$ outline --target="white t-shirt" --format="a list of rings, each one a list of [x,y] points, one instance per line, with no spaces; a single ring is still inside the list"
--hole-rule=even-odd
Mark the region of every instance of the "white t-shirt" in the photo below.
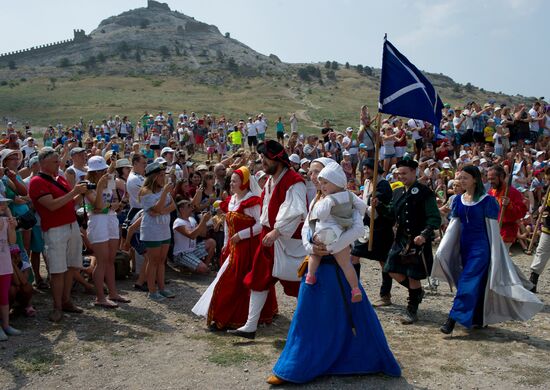
[[[21,146],[21,151],[24,155],[25,157],[25,161],[29,159],[29,156],[37,151],[36,147],[34,146],[30,146],[26,145],[22,147]]]
[[[255,124],[257,131],[258,134],[262,134],[266,132],[267,125],[265,121],[261,120],[256,120]]]
[[[420,134],[419,130],[423,128],[424,128],[424,122],[421,120],[417,120],[410,118],[407,123],[409,128],[412,130],[412,136],[414,140],[421,139],[423,138]]]
[[[184,227],[188,230],[192,230],[196,228],[197,224],[196,220],[192,217],[189,217],[189,220],[184,220],[181,218],[177,218],[174,222],[173,226],[174,236],[174,241],[173,254],[177,255],[184,252],[188,252],[194,250],[196,246],[196,240],[192,240],[176,230],[179,227]]]
[[[257,127],[255,123],[247,123],[247,136],[251,137],[252,136],[257,136],[258,132],[258,131]]]
[[[539,126],[539,122],[537,121],[532,121],[534,122],[529,122],[529,127],[530,131],[534,132],[538,132],[540,127]],[[531,118],[536,119],[534,118],[538,118],[538,112],[533,108],[531,108],[528,112]]]
[[[142,208],[142,206],[138,199],[139,192],[142,186],[145,179],[143,176],[137,174],[132,171],[129,175],[126,184],[127,192],[129,195],[129,203],[131,208]]]
[[[150,146],[156,146],[160,145],[160,135],[153,133],[150,137]]]

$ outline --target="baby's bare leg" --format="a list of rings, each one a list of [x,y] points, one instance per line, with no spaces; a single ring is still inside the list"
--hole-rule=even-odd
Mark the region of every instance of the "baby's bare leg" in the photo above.
[[[321,256],[314,254],[310,254],[308,260],[308,271],[306,276],[305,283],[309,285],[314,285],[316,282],[316,272],[319,266],[321,260]]]
[[[352,289],[358,287],[358,279],[355,270],[352,265],[350,258],[350,246],[337,253],[333,254],[338,264],[344,273],[345,276]]]

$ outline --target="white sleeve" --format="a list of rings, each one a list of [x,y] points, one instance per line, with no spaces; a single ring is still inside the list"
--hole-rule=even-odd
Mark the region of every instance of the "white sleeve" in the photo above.
[[[366,211],[367,206],[365,201],[364,201],[356,195],[352,193],[351,193],[353,201],[353,208],[357,210],[358,210],[362,217],[363,217]]]
[[[353,243],[357,239],[363,236],[364,232],[363,218],[358,210],[354,210],[353,217],[353,225],[340,236],[339,240],[331,244],[327,245],[328,252],[333,253],[337,253],[341,251]]]
[[[307,214],[306,193],[306,187],[302,181],[291,186],[287,191],[285,200],[281,205],[277,214],[275,224],[273,228],[278,230],[282,236],[290,238],[294,233]]]
[[[250,216],[255,219],[255,223],[251,228],[243,229],[237,233],[241,239],[247,239],[251,237],[250,233],[252,228],[252,236],[255,236],[259,234],[261,230],[261,225],[260,221],[261,209],[260,205],[256,205],[249,208],[244,209],[245,214]]]
[[[313,253],[313,246],[311,242],[309,241],[310,233],[310,228],[309,224],[306,219],[305,223],[303,225],[301,233],[302,241],[305,251],[309,254]]]

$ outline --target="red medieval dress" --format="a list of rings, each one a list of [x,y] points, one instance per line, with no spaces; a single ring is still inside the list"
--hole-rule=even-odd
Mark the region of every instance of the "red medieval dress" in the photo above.
[[[220,204],[220,209],[225,213],[226,229],[226,243],[221,258],[223,262],[216,278],[203,295],[192,310],[195,314],[207,317],[207,326],[214,325],[219,329],[229,329],[241,327],[246,323],[248,315],[250,291],[243,282],[244,277],[251,270],[253,256],[260,244],[259,235],[260,226],[259,222],[261,203],[260,198],[249,193],[240,202],[234,197],[229,197]],[[260,316],[260,323],[271,323],[274,315],[278,314],[278,308],[274,286],[271,286],[269,294]],[[231,243],[230,239],[234,234],[247,231],[245,237],[236,244]]]

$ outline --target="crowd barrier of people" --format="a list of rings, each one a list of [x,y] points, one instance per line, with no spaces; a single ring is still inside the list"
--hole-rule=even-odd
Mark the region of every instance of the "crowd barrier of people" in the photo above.
[[[469,103],[462,107],[445,106],[439,129],[418,119],[372,117],[366,106],[361,107],[358,124],[339,131],[324,120],[319,134],[300,134],[299,118],[294,114],[271,125],[263,114],[235,121],[222,115],[145,113],[133,123],[125,116],[108,117],[99,124],[81,119],[72,126],[50,125],[37,142],[28,123],[22,131],[10,122],[0,138],[0,305],[2,317],[2,341],[22,333],[8,324],[11,312],[30,317],[37,315],[32,300],[34,289],[50,290],[52,298],[51,322],[61,322],[65,312],[83,313],[70,297],[78,290],[95,296],[93,304],[101,309],[114,309],[132,302],[117,291],[117,279],[134,277],[134,287],[154,302],[177,298],[165,279],[166,267],[202,274],[217,274],[192,311],[205,318],[211,332],[226,331],[240,337],[255,339],[258,323],[271,323],[278,310],[275,284],[280,281],[286,294],[299,298],[286,345],[268,383],[305,382],[323,374],[356,374],[380,372],[399,377],[400,369],[388,346],[373,307],[391,305],[393,281],[407,289],[408,303],[401,323],[416,324],[426,289],[435,293],[441,281],[457,287],[457,294],[442,333],[452,333],[456,321],[467,328],[484,326],[509,319],[527,320],[543,307],[535,294],[538,280],[550,256],[550,203],[547,190],[550,179],[550,106],[536,101],[532,107]],[[381,291],[371,307],[360,281],[360,257],[376,261],[381,266]],[[536,248],[528,281],[511,261],[511,246],[517,243],[528,256]],[[434,257],[432,244],[440,244]],[[380,160],[373,159],[378,146]]]

